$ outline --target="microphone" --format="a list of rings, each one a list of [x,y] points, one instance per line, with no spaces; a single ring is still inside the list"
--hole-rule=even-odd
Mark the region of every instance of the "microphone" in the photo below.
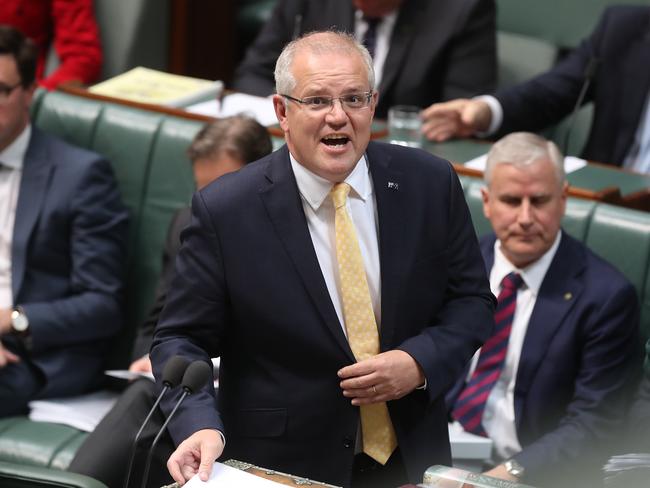
[[[163,387],[154,404],[139,429],[134,439],[132,446],[127,470],[125,480],[123,487],[128,488],[134,460],[137,444],[144,429],[148,423],[159,404],[164,394],[170,389],[175,387],[180,384],[189,365],[189,361],[180,356],[176,355],[167,361],[163,370],[162,377],[162,381]]]
[[[183,390],[181,396],[170,413],[154,439],[147,455],[142,481],[141,488],[146,488],[147,481],[153,454],[158,442],[170,421],[186,397],[194,393],[204,386],[213,376],[213,370],[211,364],[201,360],[196,360],[189,365],[183,376],[181,385]]]
[[[584,75],[584,80],[578,97],[575,105],[571,113],[571,114],[564,140],[563,149],[563,155],[566,156],[567,154],[570,135],[575,125],[576,118],[585,96],[592,81],[596,73],[597,68],[600,63],[600,59],[596,57],[592,54],[585,68]]]

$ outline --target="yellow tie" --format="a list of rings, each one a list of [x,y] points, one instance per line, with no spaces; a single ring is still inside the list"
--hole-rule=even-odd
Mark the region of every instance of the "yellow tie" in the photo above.
[[[346,329],[350,346],[357,362],[379,354],[379,336],[371,301],[364,265],[354,225],[346,209],[346,199],[351,187],[345,183],[339,183],[333,187],[331,194],[335,209],[336,251],[341,283],[340,288]],[[397,445],[396,437],[390,418],[386,402],[360,406],[363,443],[363,451],[381,464],[385,464]]]

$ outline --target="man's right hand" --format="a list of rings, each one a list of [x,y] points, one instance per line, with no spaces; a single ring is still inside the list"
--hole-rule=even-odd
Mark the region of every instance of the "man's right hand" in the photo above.
[[[132,362],[129,368],[129,372],[142,373],[152,373],[152,366],[148,353],[140,358]]]
[[[222,437],[218,431],[211,429],[204,429],[196,432],[180,444],[174,453],[172,454],[167,462],[167,467],[173,479],[181,485],[182,485],[198,473],[201,480],[208,481],[214,463],[222,454],[224,447]]]
[[[492,116],[490,108],[485,101],[474,99],[458,99],[447,102],[434,104],[422,111],[423,126],[422,131],[426,138],[440,143],[453,137],[468,137],[473,135],[477,132],[484,132],[488,130]]]

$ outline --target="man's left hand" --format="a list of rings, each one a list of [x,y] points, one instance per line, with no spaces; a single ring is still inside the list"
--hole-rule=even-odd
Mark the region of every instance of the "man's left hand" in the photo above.
[[[352,399],[351,403],[356,406],[368,404],[384,402],[401,398],[420,386],[424,384],[425,378],[421,368],[412,356],[402,350],[391,350],[343,368],[338,371],[338,375],[342,380],[340,384],[344,396]]]
[[[497,478],[508,481],[517,482],[520,480],[509,473],[506,468],[504,464],[500,464],[490,470],[483,473],[484,474],[492,477]]]

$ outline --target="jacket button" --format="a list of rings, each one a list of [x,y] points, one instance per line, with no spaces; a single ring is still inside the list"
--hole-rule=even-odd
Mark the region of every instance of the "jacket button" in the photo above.
[[[352,447],[353,446],[353,442],[352,439],[346,437],[346,438],[343,439],[343,447],[347,449]]]

